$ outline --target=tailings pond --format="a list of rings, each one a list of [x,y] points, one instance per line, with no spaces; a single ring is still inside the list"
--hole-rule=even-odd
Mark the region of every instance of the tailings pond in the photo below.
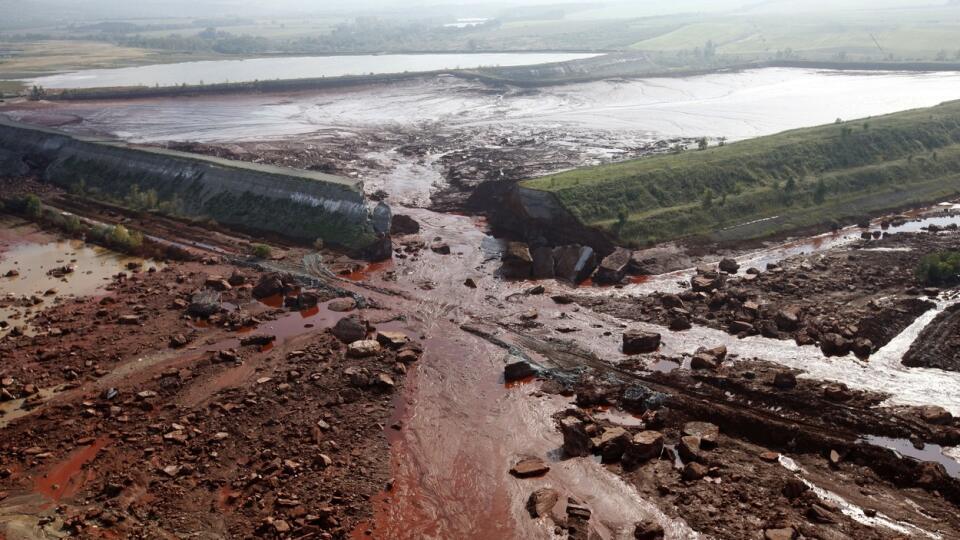
[[[933,105],[960,97],[960,73],[850,72],[771,68],[691,77],[622,79],[530,89],[489,86],[451,76],[437,76],[386,84],[305,92],[46,104],[12,104],[0,112],[20,121],[58,127],[72,132],[104,134],[139,143],[195,142],[211,144],[228,157],[322,170],[364,179],[369,191],[384,189],[394,204],[427,206],[438,192],[456,183],[472,185],[482,181],[514,179],[660,152],[675,143],[704,136],[714,141],[744,139],[791,129]]]
[[[564,62],[598,56],[594,54],[560,53],[480,53],[474,54],[419,54],[281,57],[235,60],[221,60],[152,65],[124,68],[87,70],[36,78],[29,83],[53,89],[73,89],[109,87],[194,85],[293,79],[436,71],[440,70],[533,65]]]

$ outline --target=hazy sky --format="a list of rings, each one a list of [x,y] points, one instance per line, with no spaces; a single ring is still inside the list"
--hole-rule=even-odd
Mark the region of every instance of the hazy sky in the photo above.
[[[328,0],[0,0],[0,13],[12,18],[41,17],[58,21],[142,17],[174,17],[285,16],[309,14],[333,14],[345,16],[390,12],[407,16],[418,16],[460,14],[467,16],[471,14],[495,15],[519,7],[552,5],[572,11],[587,11],[603,18],[635,17],[679,13],[698,13],[735,12],[745,8],[749,11],[786,12],[801,10],[886,9],[899,7],[945,5],[949,0],[628,0]]]

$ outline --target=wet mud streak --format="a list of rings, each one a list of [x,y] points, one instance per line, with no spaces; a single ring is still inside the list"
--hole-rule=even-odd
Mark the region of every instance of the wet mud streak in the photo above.
[[[77,493],[87,480],[90,471],[84,471],[84,467],[95,459],[100,451],[109,444],[110,439],[106,437],[101,437],[88,446],[75,452],[65,461],[54,467],[46,474],[36,480],[34,487],[35,491],[47,497],[53,501],[58,502],[65,497],[69,497]]]

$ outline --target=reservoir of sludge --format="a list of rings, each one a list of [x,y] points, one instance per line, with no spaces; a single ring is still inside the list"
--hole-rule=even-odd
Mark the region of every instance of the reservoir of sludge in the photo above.
[[[476,54],[411,54],[281,57],[160,64],[123,68],[86,70],[42,77],[29,81],[30,85],[38,85],[51,89],[72,89],[139,86],[167,86],[249,82],[257,80],[295,79],[417,72],[499,66],[503,67],[548,64],[594,57],[598,54],[562,53],[480,53]]]

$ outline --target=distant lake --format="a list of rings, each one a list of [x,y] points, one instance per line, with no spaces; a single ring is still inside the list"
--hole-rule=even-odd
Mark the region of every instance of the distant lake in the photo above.
[[[495,66],[520,66],[562,62],[599,56],[595,54],[554,53],[491,53],[487,54],[420,54],[341,56],[285,57],[191,62],[110,69],[93,69],[43,77],[28,81],[32,84],[54,89],[67,89],[136,86],[165,86],[205,84],[216,84],[228,82],[248,82],[256,80],[292,79],[412,72],[422,72],[449,69],[465,69]]]

